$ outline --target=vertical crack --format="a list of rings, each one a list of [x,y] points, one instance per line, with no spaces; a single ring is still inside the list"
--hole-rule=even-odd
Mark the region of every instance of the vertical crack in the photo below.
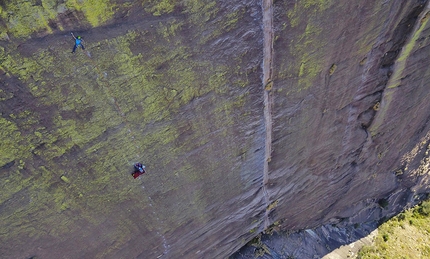
[[[273,100],[272,91],[273,84],[272,79],[273,57],[273,0],[263,0],[263,32],[264,36],[263,55],[263,76],[264,98],[264,111],[265,133],[265,158],[263,170],[263,181],[262,188],[266,206],[264,218],[264,230],[268,228],[270,224],[269,215],[270,211],[268,208],[270,204],[270,197],[267,188],[269,177],[269,162],[271,161],[272,145],[272,104]]]

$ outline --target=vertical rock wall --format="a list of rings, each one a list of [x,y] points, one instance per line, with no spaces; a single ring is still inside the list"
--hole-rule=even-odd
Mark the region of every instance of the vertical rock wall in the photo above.
[[[27,1],[1,2],[0,65],[0,124],[2,141],[0,149],[0,254],[8,258],[222,258],[229,255],[271,224],[282,222],[284,229],[296,230],[354,216],[355,221],[364,221],[366,208],[376,206],[379,199],[386,198],[392,211],[397,210],[418,194],[426,192],[428,132],[427,75],[428,8],[425,1],[316,1],[148,1],[144,2],[92,0],[93,6],[77,1]],[[71,55],[73,42],[70,30],[84,37],[86,49]],[[136,180],[131,177],[132,166],[137,160],[147,165],[147,173]],[[371,217],[380,217],[389,210]]]
[[[259,193],[262,180],[264,145],[263,100],[261,87],[262,33],[260,26],[261,10],[257,2],[175,1],[137,3],[105,1],[113,15],[106,21],[101,14],[92,17],[87,6],[73,6],[69,0],[65,3],[21,1],[2,5],[4,38],[1,44],[1,144],[0,172],[2,193],[0,209],[0,253],[7,258],[126,258],[188,258],[221,257],[231,253],[255,235],[248,230],[260,226],[265,206]],[[136,180],[130,175],[137,160],[146,164],[147,174]],[[83,36],[85,48],[71,54],[73,42],[70,32]],[[41,15],[51,20],[32,26],[27,20]],[[31,5],[36,13],[23,14],[20,10]],[[47,14],[62,10],[55,17]],[[19,26],[35,30],[24,32]]]
[[[275,80],[273,92],[274,98],[274,124],[273,151],[269,182],[271,198],[281,204],[273,213],[273,219],[283,218],[286,229],[298,229],[315,226],[332,218],[348,218],[356,215],[366,207],[375,206],[376,201],[399,189],[405,191],[404,183],[395,172],[404,166],[402,158],[420,142],[428,143],[428,114],[425,102],[428,82],[425,65],[428,55],[424,48],[428,34],[427,29],[428,10],[425,1],[402,2],[398,1],[379,2],[365,1],[352,2],[328,1],[309,1],[297,2],[288,1],[275,4]],[[421,160],[426,147],[423,143],[417,160]],[[411,174],[410,170],[403,177]]]

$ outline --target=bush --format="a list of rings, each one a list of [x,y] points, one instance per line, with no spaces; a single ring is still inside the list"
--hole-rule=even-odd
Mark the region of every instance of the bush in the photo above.
[[[418,209],[418,213],[423,216],[429,216],[430,214],[430,202],[426,201],[424,202],[420,205]]]
[[[371,246],[366,246],[365,244],[360,250],[357,255],[357,259],[376,258],[372,256],[376,251],[376,249],[375,248]]]
[[[382,235],[384,241],[387,242],[389,239],[389,235],[385,233]]]

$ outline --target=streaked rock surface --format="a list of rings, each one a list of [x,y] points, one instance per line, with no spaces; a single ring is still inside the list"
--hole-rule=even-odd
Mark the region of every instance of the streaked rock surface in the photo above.
[[[428,192],[429,106],[428,98],[429,72],[429,9],[427,1],[341,1],[329,0],[283,1],[154,1],[98,0],[90,1],[2,1],[0,5],[0,135],[2,139],[0,147],[0,253],[7,258],[218,258],[229,256],[269,226],[282,221],[282,229],[293,232],[346,220],[349,224],[374,221],[398,211]],[[86,49],[72,54],[73,41],[70,32],[83,36]],[[131,176],[133,162],[146,164],[147,173],[136,180]]]

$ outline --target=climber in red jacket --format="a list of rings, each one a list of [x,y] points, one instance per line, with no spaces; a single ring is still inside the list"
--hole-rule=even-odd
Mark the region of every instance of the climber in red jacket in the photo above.
[[[134,166],[134,172],[132,174],[133,177],[136,178],[145,173],[145,166],[140,163],[135,163]]]

